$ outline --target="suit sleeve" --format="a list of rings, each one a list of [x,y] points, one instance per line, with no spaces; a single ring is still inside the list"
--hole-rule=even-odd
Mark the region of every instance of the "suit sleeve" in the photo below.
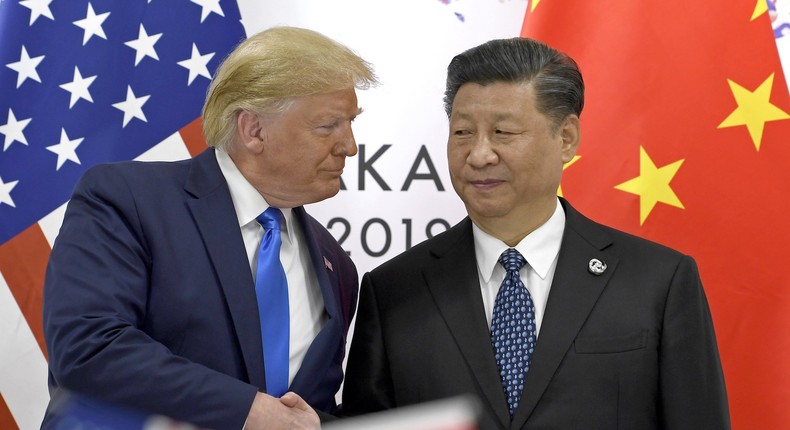
[[[381,316],[373,279],[369,273],[363,276],[359,296],[359,304],[347,366],[342,399],[341,415],[350,416],[380,411],[396,407],[394,389],[387,359],[383,336]]]
[[[670,284],[665,310],[660,352],[660,409],[664,428],[679,429],[730,429],[728,405],[723,374],[710,312],[695,262],[689,257],[683,257]]]
[[[256,393],[256,387],[176,355],[145,333],[146,307],[150,287],[150,270],[154,261],[146,244],[146,234],[158,234],[143,231],[136,214],[139,208],[122,176],[112,169],[91,169],[77,185],[47,267],[43,301],[45,338],[49,354],[50,381],[56,386],[89,397],[190,422],[206,428],[242,428]]]

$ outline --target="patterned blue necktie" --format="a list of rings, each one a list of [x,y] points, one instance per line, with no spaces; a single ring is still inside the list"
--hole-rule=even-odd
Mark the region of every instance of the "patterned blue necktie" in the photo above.
[[[529,292],[520,278],[519,271],[527,262],[524,258],[516,249],[510,248],[499,257],[499,262],[506,270],[506,275],[497,295],[492,318],[491,329],[491,339],[504,391],[508,404],[511,418],[517,409],[524,385],[525,375],[529,371],[531,356],[534,351],[537,335],[536,330],[534,306]]]
[[[266,392],[278,398],[287,392],[289,375],[289,308],[287,280],[280,259],[281,238],[280,227],[284,219],[282,212],[277,208],[271,207],[256,218],[265,231],[260,246],[258,255],[255,287],[261,327],[266,383]]]

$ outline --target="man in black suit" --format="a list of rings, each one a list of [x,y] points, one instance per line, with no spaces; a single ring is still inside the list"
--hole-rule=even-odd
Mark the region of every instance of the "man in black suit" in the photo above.
[[[694,260],[674,250],[595,223],[577,212],[566,200],[556,197],[563,165],[571,160],[579,146],[584,84],[576,63],[564,54],[533,39],[494,40],[457,55],[449,64],[445,101],[449,121],[448,158],[453,187],[464,203],[469,216],[446,232],[420,244],[363,276],[355,334],[350,351],[342,403],[346,414],[366,413],[464,394],[476,395],[482,403],[481,429],[725,429],[730,427],[725,386],[709,309]]]

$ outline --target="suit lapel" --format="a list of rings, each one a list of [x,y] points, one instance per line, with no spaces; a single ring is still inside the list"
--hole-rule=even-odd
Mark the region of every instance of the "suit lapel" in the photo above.
[[[481,295],[474,249],[471,221],[467,218],[445,234],[447,239],[434,248],[433,253],[436,258],[433,265],[424,271],[428,287],[441,314],[457,343],[491,409],[505,428],[509,425],[510,419],[492,348]]]
[[[309,250],[311,263],[317,278],[322,295],[328,319],[310,346],[306,355],[291,385],[291,389],[298,392],[310,392],[304,388],[316,386],[316,381],[323,381],[323,377],[333,362],[334,358],[333,354],[339,345],[343,344],[342,316],[339,293],[340,289],[333,277],[328,276],[328,272],[331,262],[327,260],[321,244],[312,232],[304,207],[294,208],[294,214],[299,223]]]
[[[340,288],[335,279],[329,276],[328,272],[332,270],[332,262],[327,259],[328,251],[324,249],[323,245],[314,234],[310,224],[310,219],[303,207],[298,207],[293,209],[296,218],[300,224],[309,252],[312,266],[317,277],[318,283],[320,287],[326,310],[330,319],[340,317]]]
[[[265,387],[260,326],[257,318],[250,318],[249,315],[257,315],[257,304],[252,276],[231,197],[226,183],[217,163],[213,150],[208,150],[194,157],[184,189],[194,197],[187,202],[203,239],[207,251],[224,293],[235,329],[250,382],[260,387]]]
[[[532,358],[532,365],[525,382],[525,388],[511,427],[515,429],[521,428],[535,408],[550,382],[553,376],[616,268],[618,260],[603,250],[611,244],[611,239],[595,224],[578,213],[565,201],[561,199],[566,215],[566,225],[556,268],[535,352]],[[607,263],[607,269],[600,275],[592,274],[588,268],[589,263],[594,257]]]

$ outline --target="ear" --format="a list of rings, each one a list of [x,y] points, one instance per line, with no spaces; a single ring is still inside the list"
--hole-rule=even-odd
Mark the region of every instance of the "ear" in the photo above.
[[[559,131],[559,135],[561,139],[561,150],[563,163],[568,163],[573,158],[577,151],[579,146],[581,137],[580,122],[579,118],[576,114],[571,114],[564,119]]]
[[[263,149],[262,122],[258,115],[252,112],[244,110],[240,112],[237,118],[237,136],[241,145],[254,153],[260,153]]]

